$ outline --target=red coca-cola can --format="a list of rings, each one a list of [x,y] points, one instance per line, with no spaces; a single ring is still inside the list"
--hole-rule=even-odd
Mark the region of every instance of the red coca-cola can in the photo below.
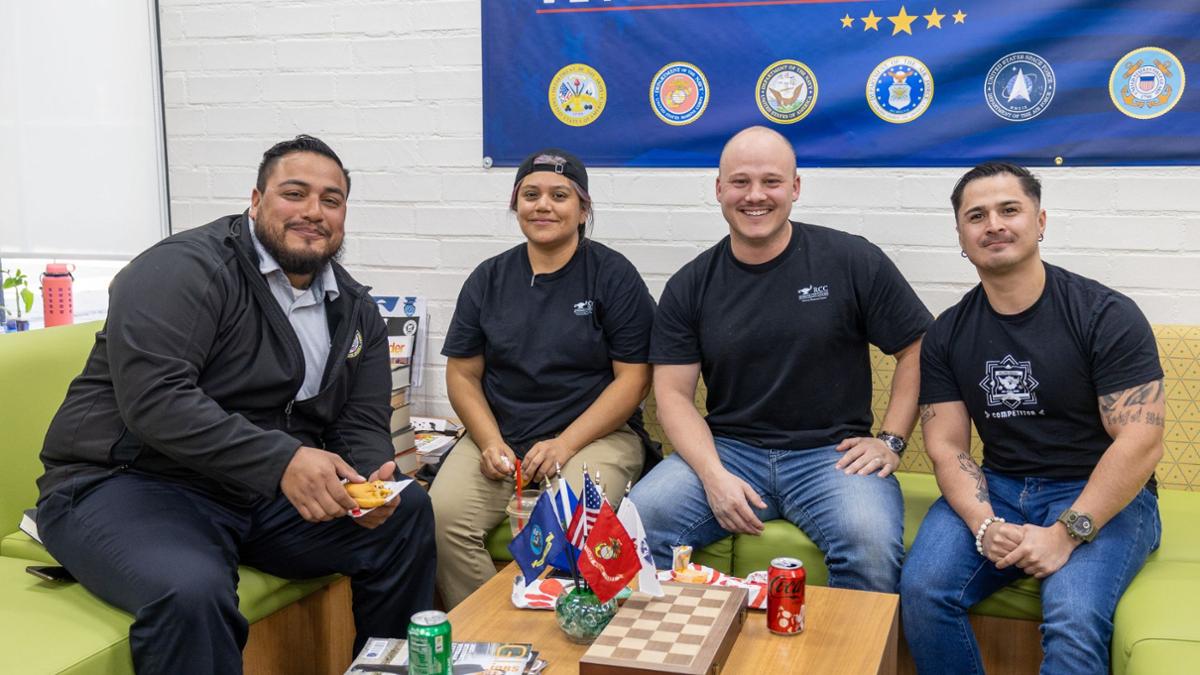
[[[774,633],[784,635],[794,635],[803,632],[805,620],[805,594],[806,572],[800,559],[785,557],[772,559],[768,573],[767,617],[768,629]]]

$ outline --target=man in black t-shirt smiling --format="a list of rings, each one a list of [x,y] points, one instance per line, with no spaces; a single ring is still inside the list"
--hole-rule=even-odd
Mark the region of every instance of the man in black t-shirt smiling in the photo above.
[[[1123,591],[1159,542],[1161,531],[1152,473],[1162,454],[1164,414],[1163,376],[1152,331],[1132,300],[1098,283],[1041,261],[1038,243],[1044,236],[1047,215],[1040,205],[1040,183],[1024,167],[988,162],[962,176],[952,195],[962,253],[976,268],[982,283],[939,317],[924,339],[921,355],[921,413],[925,442],[943,495],[929,511],[905,563],[901,585],[902,622],[919,673],[984,672],[967,613],[970,607],[1016,579],[1029,575],[1041,580],[1044,658],[1042,673],[1107,673],[1113,613]],[[970,427],[973,422],[983,442],[983,469],[970,456]]]
[[[760,534],[767,519],[786,518],[800,527],[825,553],[831,586],[894,592],[899,579],[903,506],[894,472],[907,435],[916,421],[920,339],[932,318],[883,251],[859,236],[788,220],[800,186],[793,149],[783,135],[755,126],[732,137],[722,153],[715,191],[731,234],[674,274],[663,292],[652,334],[650,351],[659,419],[677,450],[636,485],[631,495],[643,517],[652,551],[659,566],[670,565],[672,545],[703,546],[733,533]],[[892,394],[879,439],[871,436],[871,377],[868,343],[898,358]],[[692,405],[700,374],[708,387],[706,420]]]

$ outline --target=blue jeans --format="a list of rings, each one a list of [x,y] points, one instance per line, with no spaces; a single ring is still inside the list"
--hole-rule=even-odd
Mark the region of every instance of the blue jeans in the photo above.
[[[1156,497],[1144,488],[1131,502],[1101,529],[1093,541],[1076,548],[1064,566],[1041,581],[1043,673],[1108,673],[1114,610],[1120,597],[1145,560],[1159,544],[1161,530]],[[1000,570],[975,551],[974,534],[942,497],[935,502],[924,520],[904,566],[901,583],[902,625],[919,673],[984,673],[983,664],[967,614],[969,608],[1025,574],[1017,567]],[[993,510],[1010,523],[1049,526],[1074,502],[1087,481],[1012,477],[985,470]]]
[[[785,518],[796,525],[824,552],[830,586],[853,589],[896,592],[902,555],[903,503],[899,485],[894,477],[846,475],[833,466],[843,455],[830,446],[801,450],[773,450],[758,448],[726,438],[715,438],[716,450],[724,467],[753,487],[767,505],[766,509],[753,509],[761,521]],[[677,452],[667,457],[636,485],[629,496],[638,506],[657,567],[669,569],[672,562],[671,547],[678,545],[705,546],[731,534],[720,526],[711,510],[699,477]]]

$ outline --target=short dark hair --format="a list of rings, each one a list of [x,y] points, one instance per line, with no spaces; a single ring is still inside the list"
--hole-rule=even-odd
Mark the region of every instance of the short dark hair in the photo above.
[[[992,161],[977,165],[962,176],[957,183],[952,191],[951,200],[956,218],[962,202],[962,196],[966,186],[971,182],[975,180],[1003,174],[1008,174],[1017,178],[1024,193],[1033,200],[1036,205],[1040,205],[1041,193],[1041,183],[1028,169],[1011,163],[998,161]]]
[[[347,197],[349,196],[351,179],[349,173],[344,167],[339,157],[327,144],[318,138],[305,134],[300,134],[293,139],[276,143],[263,154],[258,170],[256,185],[257,190],[261,193],[265,191],[267,178],[280,159],[287,155],[299,152],[310,152],[324,156],[335,162],[342,171],[346,184]]]

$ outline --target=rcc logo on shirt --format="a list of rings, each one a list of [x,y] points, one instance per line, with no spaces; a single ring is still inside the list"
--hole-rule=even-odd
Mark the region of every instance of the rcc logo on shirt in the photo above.
[[[593,300],[586,300],[574,304],[573,309],[575,316],[589,316],[593,314]]]
[[[829,297],[829,285],[811,285],[804,287],[798,289],[798,298],[800,302],[810,302],[824,300]]]

